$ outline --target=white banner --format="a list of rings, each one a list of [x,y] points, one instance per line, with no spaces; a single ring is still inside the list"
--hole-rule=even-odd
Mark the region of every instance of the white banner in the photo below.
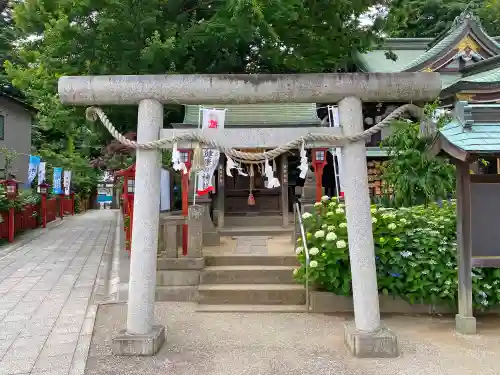
[[[67,171],[65,170],[63,174],[63,180],[64,194],[67,196],[69,196],[71,191],[70,189],[71,185],[71,171]]]
[[[46,168],[46,162],[42,162],[39,164],[38,173],[38,185],[39,185],[45,182]]]
[[[162,168],[161,171],[160,194],[160,211],[167,211],[171,209],[170,194],[171,194],[170,187],[170,172],[167,170]]]
[[[334,148],[330,150],[334,156],[337,160],[337,165],[335,165],[335,161],[334,159],[335,180],[337,196],[342,192],[341,184],[342,168],[341,148]],[[330,119],[330,127],[340,127],[340,122],[339,111],[338,107],[334,106],[329,106],[328,108]]]
[[[204,169],[197,173],[197,195],[202,196],[214,191],[213,180],[214,173],[218,166],[220,155],[220,151],[215,149],[203,149],[204,157]],[[200,109],[202,129],[219,129],[224,128],[226,110],[208,109]]]

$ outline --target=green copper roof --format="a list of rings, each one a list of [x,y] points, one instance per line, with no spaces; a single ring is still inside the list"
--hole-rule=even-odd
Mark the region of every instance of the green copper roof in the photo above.
[[[375,50],[367,53],[359,54],[357,57],[358,64],[361,69],[366,72],[389,73],[400,72],[407,65],[419,57],[426,50],[390,50],[399,58],[395,61],[386,58],[386,50]]]
[[[469,105],[465,102],[458,102],[455,108],[455,118],[440,131],[440,136],[442,136],[454,146],[464,151],[471,153],[488,153],[500,151],[500,117],[498,117],[498,122],[479,122],[474,120],[474,112],[487,111],[491,112],[497,110],[500,115],[500,105],[493,104],[485,105]],[[491,119],[495,119],[494,115]]]
[[[419,57],[402,68],[402,71],[408,70],[421,64],[444,51],[450,49],[450,48],[457,38],[464,30],[466,25],[462,24],[456,28],[449,34],[431,48],[429,49]]]
[[[498,67],[491,70],[482,72],[461,78],[459,81],[462,82],[486,83],[500,83],[500,67]]]
[[[321,121],[318,117],[316,110],[316,104],[312,103],[281,103],[279,104],[251,104],[216,106],[215,109],[227,109],[225,121],[225,126],[238,125],[261,126],[300,125],[304,126],[319,125]],[[201,106],[191,105],[186,106],[184,123],[197,125],[199,121],[199,112],[200,108],[214,108],[214,106],[200,105]]]
[[[489,45],[496,49],[500,48],[500,44],[493,38],[488,35],[482,27],[478,18],[470,11],[466,10],[459,16],[455,20],[448,34],[444,38],[440,40],[420,57],[406,66],[403,70],[409,70],[422,64],[434,57],[453,48],[458,41],[458,38],[464,37],[469,31],[473,31],[475,35],[487,45]]]
[[[431,43],[429,39],[419,38],[408,38],[406,42],[404,38],[388,39],[385,41],[384,45],[373,51],[363,54],[358,55],[358,64],[360,68],[367,72],[381,72],[389,73],[394,72],[422,70],[425,64],[429,63],[452,50],[458,42],[468,35],[473,34],[478,40],[483,47],[495,54],[500,53],[500,43],[494,38],[489,36],[482,27],[479,20],[469,11],[464,11],[460,16],[456,18],[451,28],[443,37],[435,40]],[[391,51],[398,56],[397,61],[388,60],[385,56],[386,51]],[[451,80],[443,80],[443,87],[447,87],[451,82]]]

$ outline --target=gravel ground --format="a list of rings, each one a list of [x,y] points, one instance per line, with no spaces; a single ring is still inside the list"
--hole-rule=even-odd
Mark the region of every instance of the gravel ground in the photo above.
[[[343,344],[343,323],[353,318],[318,314],[234,313],[196,313],[194,303],[156,303],[156,319],[167,327],[167,342],[155,358],[113,357],[109,345],[114,334],[126,324],[126,304],[100,305],[85,374],[90,375],[138,374],[143,375],[167,374],[172,375],[297,375],[301,374],[370,375],[425,375],[433,374],[440,375],[500,375],[498,356],[500,349],[500,318],[487,318],[478,322],[479,335],[471,336],[461,336],[454,333],[454,320],[450,317],[386,317],[383,322],[398,335],[402,355],[395,359],[357,359],[349,357]]]

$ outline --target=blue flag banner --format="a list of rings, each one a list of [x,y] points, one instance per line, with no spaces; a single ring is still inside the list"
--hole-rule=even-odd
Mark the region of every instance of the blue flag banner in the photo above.
[[[30,185],[36,177],[41,160],[39,156],[36,156],[30,155],[29,160],[28,177],[27,184]]]
[[[53,183],[52,192],[55,194],[61,194],[63,193],[61,181],[62,179],[63,168],[54,168],[53,171]]]

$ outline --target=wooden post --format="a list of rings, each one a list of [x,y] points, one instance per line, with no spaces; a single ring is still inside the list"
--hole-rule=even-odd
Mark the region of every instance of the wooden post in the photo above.
[[[41,194],[41,207],[42,223],[42,227],[45,228],[46,228],[47,222],[47,199],[46,194]]]
[[[60,218],[63,219],[64,215],[64,194],[59,194],[59,200]]]
[[[225,163],[223,155],[221,155],[218,168],[217,175],[217,185],[216,198],[215,205],[217,213],[216,217],[217,219],[217,228],[224,228],[225,212]]]
[[[15,212],[14,208],[9,208],[8,219],[8,242],[12,242],[14,241],[15,233]]]
[[[182,174],[182,183],[181,187],[182,191],[182,215],[187,218],[188,216],[188,204],[189,182],[189,174],[181,172]],[[186,223],[182,225],[182,253],[185,257],[188,252],[188,224]]]
[[[282,222],[283,227],[287,227],[289,224],[288,200],[289,199],[288,194],[288,154],[286,153],[281,156],[281,166],[280,170],[281,174],[281,198],[282,214],[283,224]]]
[[[472,261],[471,238],[471,194],[469,164],[468,162],[456,161],[456,166],[457,176],[456,180],[457,186],[456,190],[457,198],[457,239],[458,261],[458,313],[456,316],[456,328],[457,332],[465,334],[476,334],[476,321],[473,315],[472,300]]]
[[[73,192],[70,194],[71,198],[71,214],[72,216],[75,215],[75,193]]]

